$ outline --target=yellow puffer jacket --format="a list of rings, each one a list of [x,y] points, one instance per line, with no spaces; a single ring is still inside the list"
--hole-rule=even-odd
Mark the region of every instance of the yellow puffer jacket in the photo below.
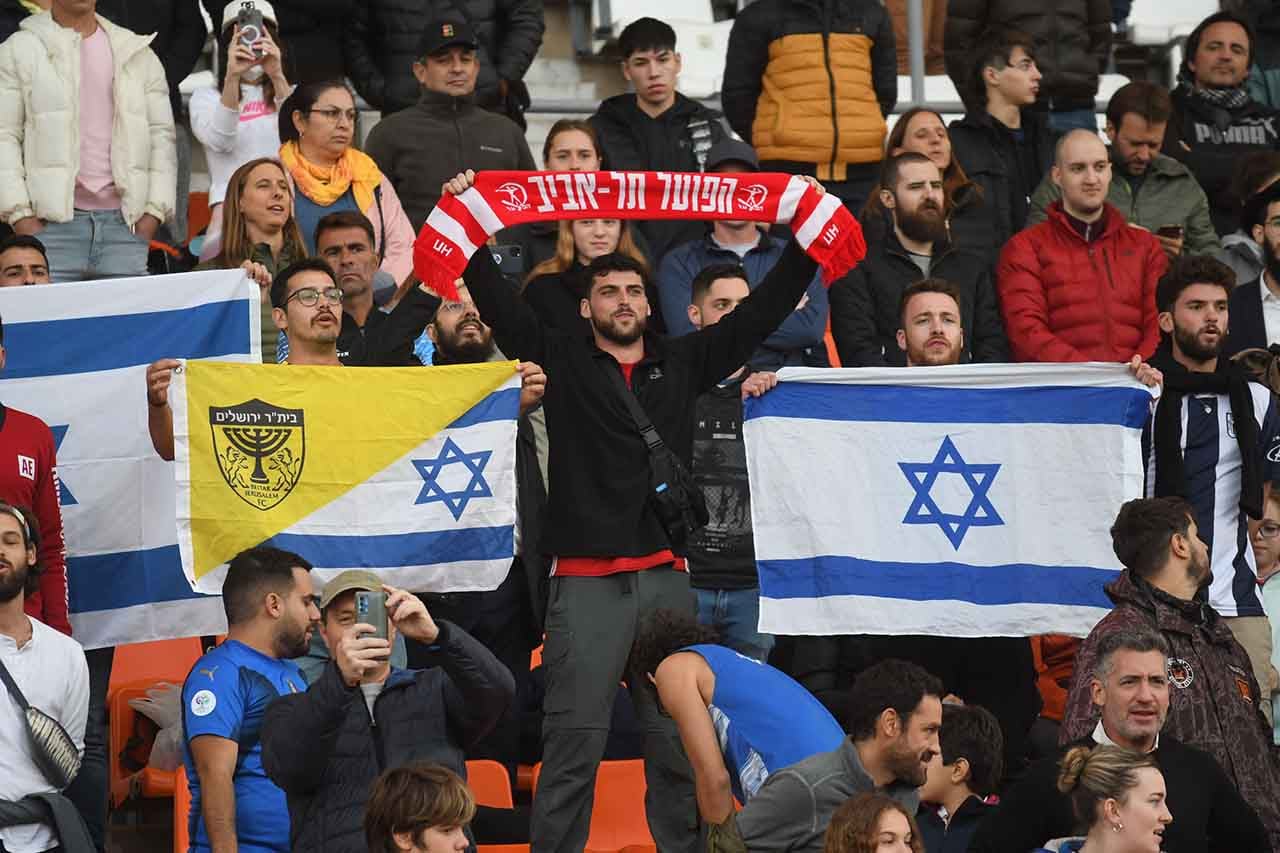
[[[821,33],[787,35],[772,41],[751,135],[761,160],[784,160],[816,164],[819,180],[846,180],[846,164],[880,162],[887,129],[872,81],[871,38],[863,34],[830,33],[826,51]]]

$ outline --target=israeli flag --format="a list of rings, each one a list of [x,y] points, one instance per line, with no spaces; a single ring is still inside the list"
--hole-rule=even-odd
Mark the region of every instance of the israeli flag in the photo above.
[[[1083,637],[1111,607],[1102,587],[1122,568],[1112,550],[1109,529],[1122,502],[1142,495],[1140,433],[1153,408],[1154,391],[1135,382],[1125,366],[1110,364],[1033,365],[1029,364],[835,370],[785,368],[775,389],[746,403],[744,428],[761,596],[760,631],[781,634],[927,634],[964,637],[1063,634]]]
[[[225,632],[226,626],[220,597],[197,594],[185,579],[177,545],[173,467],[156,455],[149,438],[145,372],[149,363],[165,357],[260,362],[260,289],[238,269],[176,275],[0,289],[0,305],[7,361],[0,384],[0,402],[41,418],[52,427],[56,441],[67,558],[70,617],[75,638],[86,648]]]

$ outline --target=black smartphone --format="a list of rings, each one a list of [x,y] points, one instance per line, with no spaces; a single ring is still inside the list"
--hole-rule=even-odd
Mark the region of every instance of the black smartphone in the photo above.
[[[251,48],[263,36],[264,20],[263,15],[252,0],[242,0],[237,16],[236,23],[239,29],[238,42],[243,45]],[[263,51],[255,49],[255,54],[261,56]]]
[[[388,622],[385,593],[381,591],[374,592],[359,590],[355,592],[356,623],[363,623],[373,626],[375,631],[364,636],[372,636],[382,639],[388,639]]]
[[[501,273],[522,279],[526,271],[526,262],[522,245],[517,244],[497,245],[490,248],[495,262],[498,266]]]
[[[1184,231],[1184,226],[1180,225],[1163,225],[1155,232],[1160,236],[1172,239],[1179,239],[1183,237]]]

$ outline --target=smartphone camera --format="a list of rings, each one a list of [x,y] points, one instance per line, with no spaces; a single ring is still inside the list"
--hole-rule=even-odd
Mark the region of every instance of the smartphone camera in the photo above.
[[[265,55],[261,49],[253,46],[263,37],[264,19],[262,13],[256,6],[253,0],[243,0],[238,11],[236,21],[239,31],[238,39],[239,43],[254,50],[255,55],[260,56]]]

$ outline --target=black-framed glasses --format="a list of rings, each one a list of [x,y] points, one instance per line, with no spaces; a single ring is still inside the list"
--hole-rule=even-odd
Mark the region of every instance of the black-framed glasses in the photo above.
[[[310,287],[304,287],[294,292],[287,298],[281,307],[287,306],[290,301],[297,300],[303,307],[314,307],[320,300],[322,296],[327,303],[333,305],[340,304],[343,298],[343,291],[337,287],[330,287],[322,290]]]
[[[1261,538],[1268,539],[1274,538],[1280,535],[1280,524],[1272,522],[1263,522],[1258,528],[1258,534]]]
[[[309,113],[322,116],[331,123],[336,124],[340,118],[346,118],[348,122],[354,125],[358,116],[356,109],[349,109],[345,110],[334,107],[332,108],[320,109],[312,108]]]

